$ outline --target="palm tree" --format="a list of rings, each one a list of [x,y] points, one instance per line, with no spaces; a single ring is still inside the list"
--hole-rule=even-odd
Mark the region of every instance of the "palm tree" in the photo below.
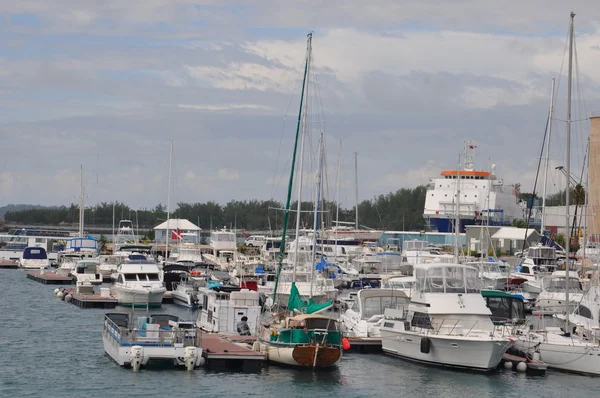
[[[584,188],[582,184],[577,184],[574,189],[573,192],[573,198],[576,205],[583,205],[585,201],[586,193]]]

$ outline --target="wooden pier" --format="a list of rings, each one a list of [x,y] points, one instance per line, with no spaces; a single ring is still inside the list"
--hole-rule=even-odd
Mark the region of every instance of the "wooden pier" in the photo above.
[[[14,261],[10,260],[0,260],[0,269],[16,269],[18,268],[18,264]]]
[[[350,352],[367,353],[374,353],[382,351],[382,342],[381,338],[377,338],[369,337],[365,338],[359,337],[346,337],[350,343]]]
[[[61,285],[69,285],[74,283],[73,278],[69,276],[65,275],[61,275],[53,272],[47,271],[43,272],[37,271],[27,272],[27,278],[44,284]]]
[[[265,358],[263,354],[252,350],[251,346],[255,341],[255,337],[251,336],[232,336],[203,333],[201,345],[203,350],[202,354],[206,361],[206,369],[220,371],[229,370],[233,370],[245,372],[260,372]]]

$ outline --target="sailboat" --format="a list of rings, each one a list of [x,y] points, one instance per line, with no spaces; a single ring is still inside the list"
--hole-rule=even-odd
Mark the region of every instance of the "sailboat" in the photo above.
[[[296,266],[295,262],[293,270],[288,302],[286,310],[280,312],[268,313],[261,319],[257,334],[257,340],[254,345],[254,349],[263,353],[268,361],[284,365],[313,368],[324,368],[334,366],[338,363],[342,356],[342,336],[337,319],[318,314],[332,306],[331,301],[319,304],[314,303],[311,297],[306,302],[302,299],[295,282]],[[282,238],[278,260],[277,272],[273,294],[273,301],[275,308],[279,307],[277,299],[278,289],[282,268],[290,209],[290,205],[298,145],[300,134],[302,135],[301,152],[299,161],[300,177],[302,173],[302,162],[304,147],[306,120],[308,81],[310,74],[312,43],[312,32],[307,35],[307,50],[297,126],[284,216]],[[300,216],[301,199],[301,176],[298,185],[298,220]],[[314,208],[318,214],[318,197]],[[296,227],[297,233],[299,228],[298,223]],[[313,261],[311,268],[315,266]]]
[[[576,329],[572,328],[573,324],[569,322],[570,317],[566,315],[564,328],[548,327],[541,330],[527,331],[522,331],[516,334],[514,343],[517,348],[532,355],[537,356],[543,361],[547,363],[548,367],[578,373],[600,375],[600,346],[588,336],[575,333]],[[570,198],[569,174],[570,176],[570,152],[571,118],[572,68],[574,31],[574,13],[570,14],[569,45],[568,93],[567,106],[567,129],[566,182],[566,231],[571,229],[569,212]],[[567,261],[564,277],[566,287],[568,287],[570,275],[568,263],[570,246],[570,238],[567,242],[565,249]],[[570,314],[570,294],[569,289],[565,287],[565,300],[566,314]]]

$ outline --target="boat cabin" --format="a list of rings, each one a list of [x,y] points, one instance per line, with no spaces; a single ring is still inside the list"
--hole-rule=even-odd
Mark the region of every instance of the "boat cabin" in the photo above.
[[[486,304],[492,313],[491,318],[495,325],[510,323],[511,324],[522,324],[526,322],[525,311],[525,301],[524,297],[518,294],[512,294],[495,290],[482,290],[482,295],[486,301]]]
[[[237,334],[236,326],[243,316],[248,318],[247,322],[251,332],[255,331],[261,311],[260,301],[260,297],[258,292],[247,289],[218,287],[214,289],[206,287],[198,287],[198,295],[200,306],[200,311],[196,323],[198,327],[208,332]]]
[[[436,264],[421,264],[415,267],[415,276],[416,280],[415,287],[418,292],[425,293],[480,293],[479,278],[479,272],[477,268],[459,264]]]

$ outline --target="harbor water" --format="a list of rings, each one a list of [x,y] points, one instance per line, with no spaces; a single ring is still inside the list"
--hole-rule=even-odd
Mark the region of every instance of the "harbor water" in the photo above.
[[[544,377],[531,377],[511,371],[502,370],[488,375],[433,368],[378,354],[347,353],[337,369],[317,372],[268,366],[259,373],[249,374],[230,372],[219,373],[202,370],[190,372],[169,368],[153,367],[137,372],[119,367],[104,353],[101,336],[104,310],[81,309],[56,298],[53,293],[56,286],[39,284],[27,278],[23,270],[0,270],[2,328],[0,335],[0,397],[77,397],[116,396],[141,397],[290,397],[299,396],[346,397],[386,397],[390,396],[418,398],[423,397],[590,397],[600,395],[600,379],[550,371]],[[159,311],[190,318],[190,313],[173,305],[164,305]]]

